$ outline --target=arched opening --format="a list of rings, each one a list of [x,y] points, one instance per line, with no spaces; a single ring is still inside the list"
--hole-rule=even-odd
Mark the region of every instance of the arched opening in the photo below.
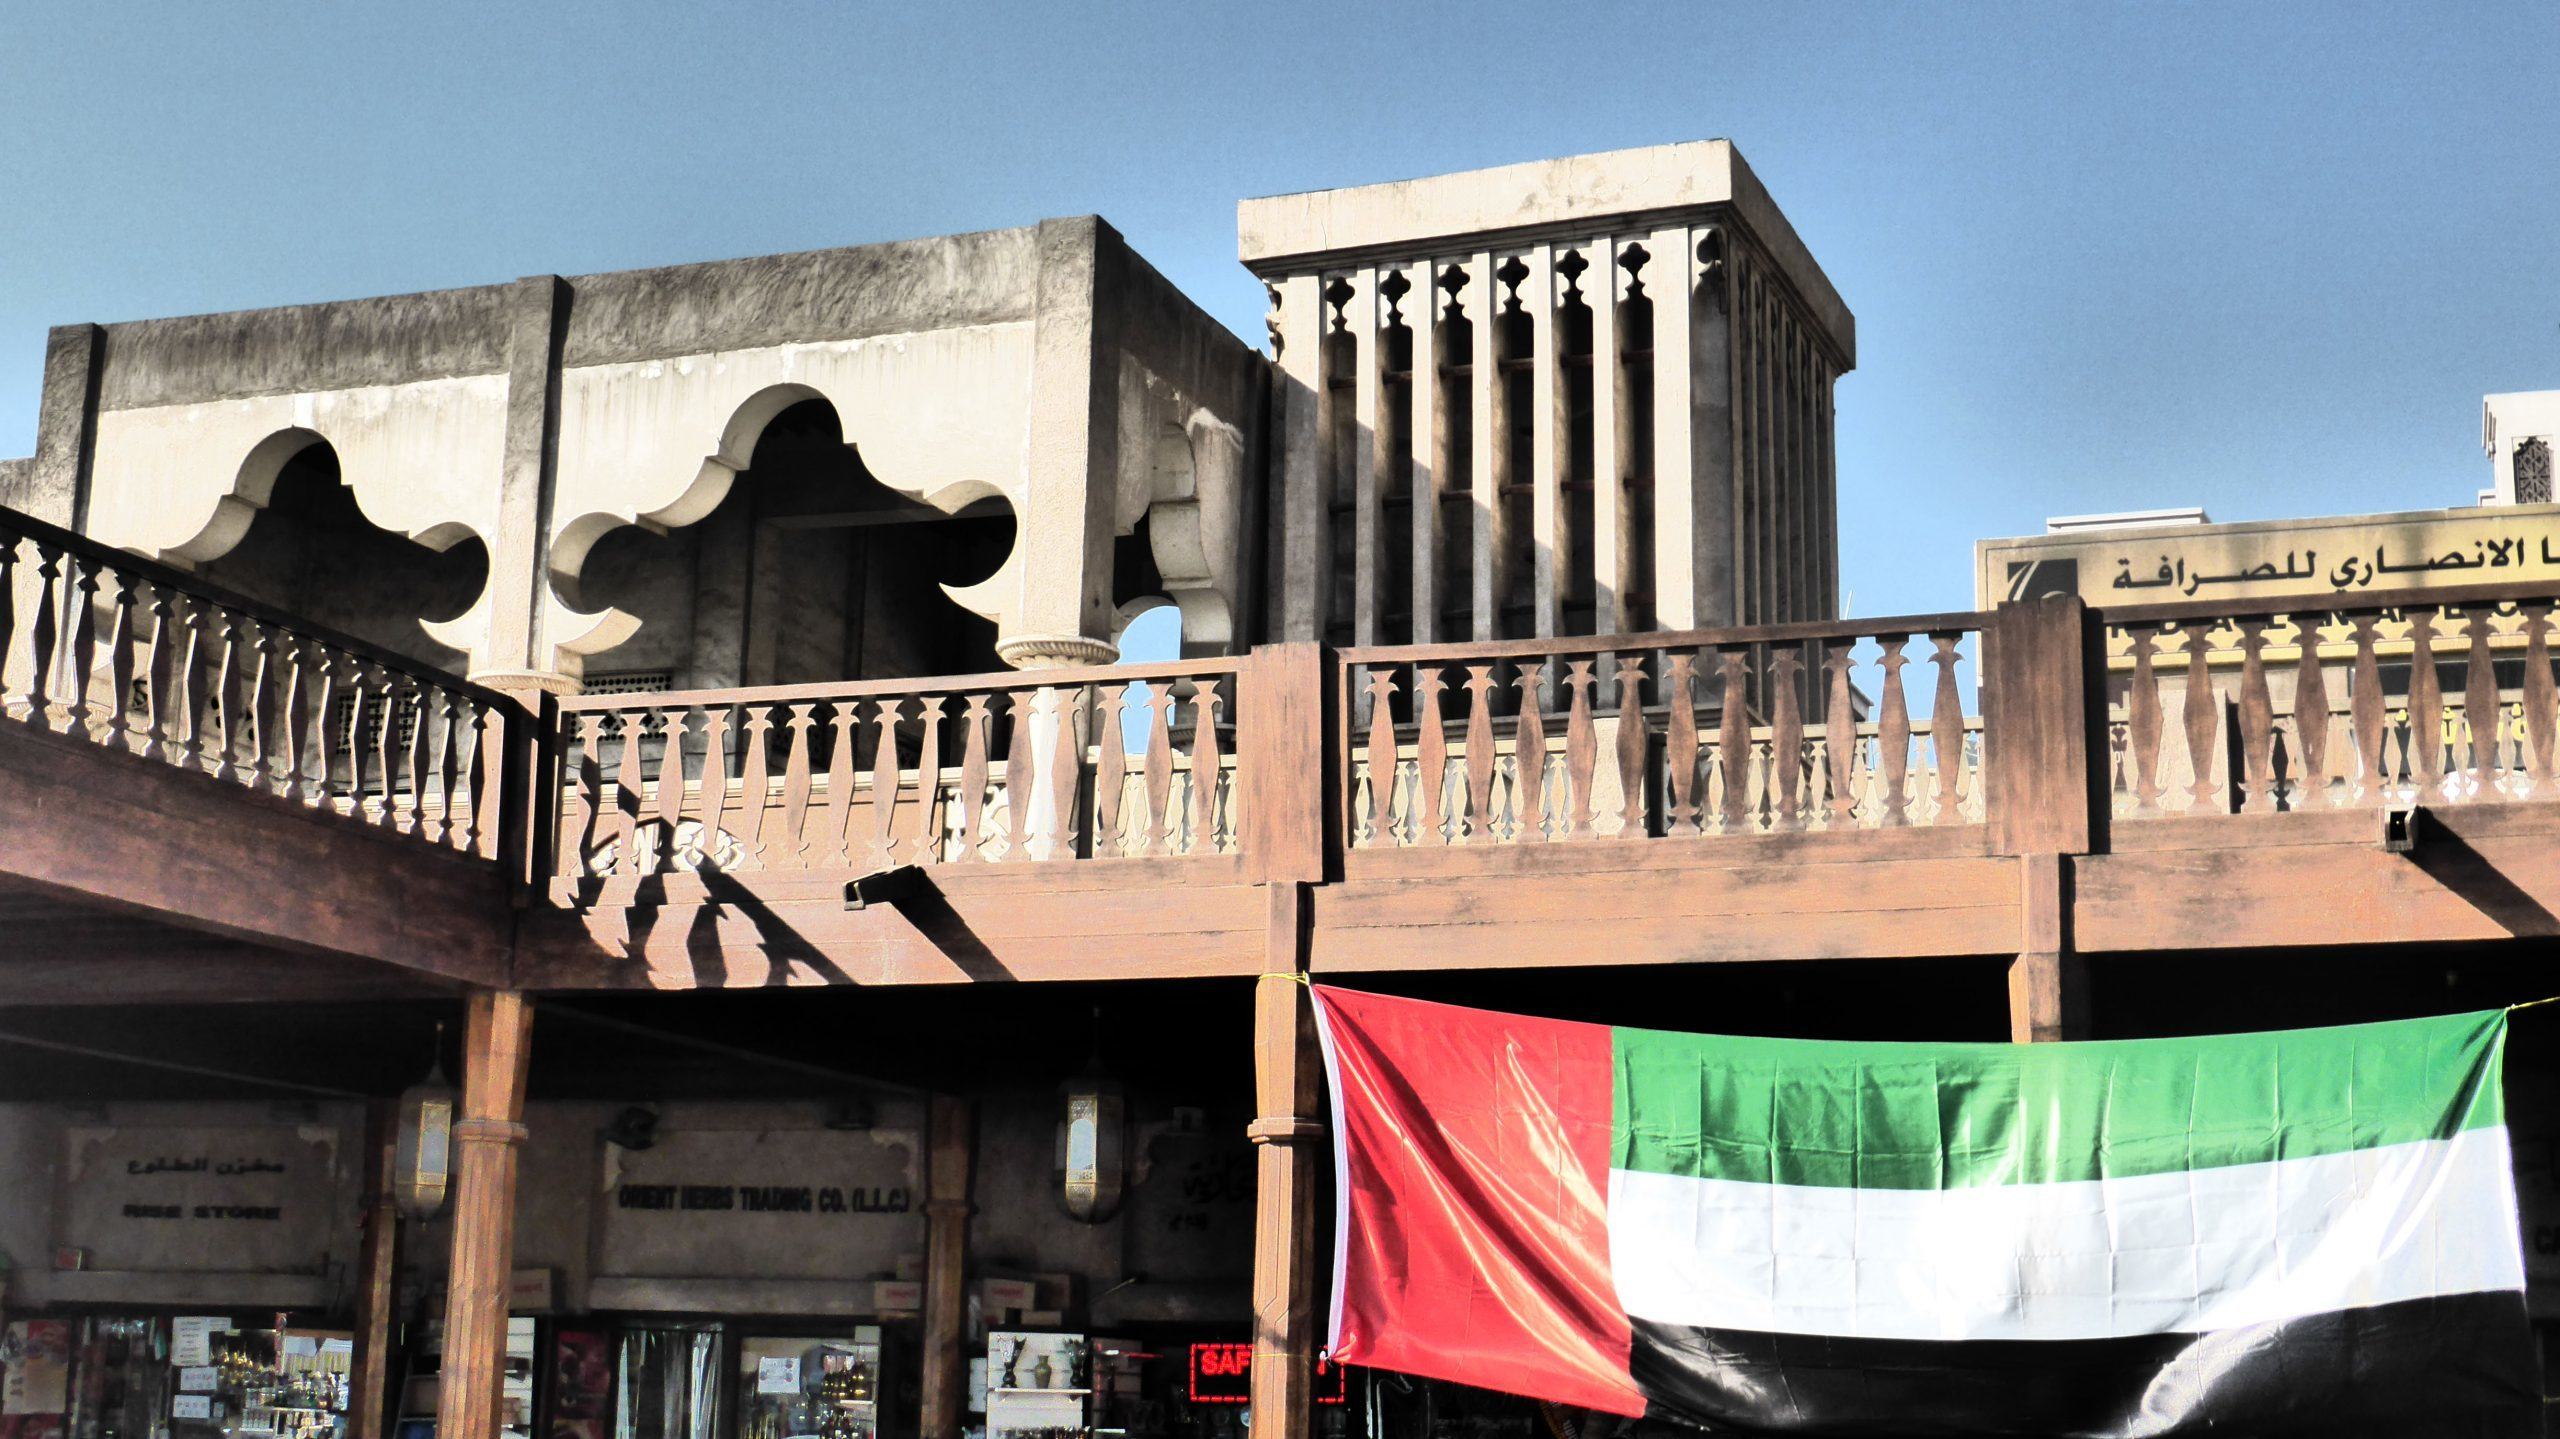
[[[372,522],[360,509],[333,447],[316,435],[292,449],[290,433],[262,446],[251,464],[278,463],[270,483],[264,474],[244,475],[243,493],[265,492],[265,502],[238,541],[218,557],[199,564],[196,572],[212,583],[321,626],[432,666],[461,672],[469,657],[430,638],[421,625],[454,619],[467,611],[486,587],[488,558],[484,541],[472,536],[440,552]]]
[[[786,406],[767,421],[722,501],[700,521],[659,535],[628,525],[606,534],[588,550],[569,600],[583,611],[618,609],[642,621],[631,639],[588,660],[588,691],[720,688],[968,673],[998,670],[995,625],[951,601],[942,587],[976,583],[995,571],[1012,549],[1015,525],[1009,505],[993,497],[951,515],[895,492],[870,473],[828,401],[808,398]]]

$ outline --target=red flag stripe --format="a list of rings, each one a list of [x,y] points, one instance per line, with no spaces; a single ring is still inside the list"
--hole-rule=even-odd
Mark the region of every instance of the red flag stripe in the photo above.
[[[1628,1371],[1632,1334],[1612,1279],[1607,1199],[1613,1112],[1611,1029],[1319,987],[1314,989],[1333,1097],[1339,1191],[1331,1354],[1333,1358],[1628,1415],[1644,1413],[1645,1401]]]

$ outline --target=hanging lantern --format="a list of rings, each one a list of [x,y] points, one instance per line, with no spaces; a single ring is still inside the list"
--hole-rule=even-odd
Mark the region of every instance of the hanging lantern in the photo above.
[[[1067,1214],[1083,1223],[1101,1223],[1116,1213],[1123,1195],[1125,1170],[1126,1102],[1121,1084],[1105,1075],[1101,1049],[1102,1012],[1098,1005],[1093,1012],[1093,1050],[1084,1072],[1064,1085],[1065,1114],[1059,1142],[1062,1202]]]
[[[443,1209],[449,1182],[452,1126],[458,1093],[445,1075],[442,1060],[442,1024],[438,1024],[433,1065],[428,1075],[399,1095],[396,1139],[390,1180],[394,1207],[404,1218],[419,1219],[431,1218]]]
[[[1126,1102],[1121,1084],[1090,1071],[1064,1086],[1065,1116],[1062,1138],[1062,1199],[1068,1215],[1085,1223],[1100,1223],[1115,1215],[1123,1196],[1125,1168]]]

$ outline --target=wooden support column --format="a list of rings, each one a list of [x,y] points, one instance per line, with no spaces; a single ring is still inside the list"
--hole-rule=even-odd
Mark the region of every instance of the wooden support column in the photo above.
[[[2074,951],[2071,933],[2071,857],[2048,853],[2025,856],[2020,860],[2022,948],[2008,969],[2008,987],[2011,1037],[2014,1042],[2027,1043],[2083,1038],[2088,1034],[2088,988],[2085,959]]]
[[[926,1210],[928,1229],[923,1317],[924,1332],[920,1414],[921,1439],[957,1439],[966,1417],[966,1247],[974,1150],[974,1103],[959,1096],[935,1095],[931,1101]]]
[[[2075,952],[2072,930],[2072,857],[2103,845],[2109,811],[2102,767],[2091,763],[2094,728],[2101,718],[2103,648],[2089,643],[2087,610],[2074,595],[1999,606],[1984,634],[1985,741],[1990,765],[1987,814],[1992,850],[2020,858],[2020,938],[2009,976],[2010,1028],[2016,1042],[2037,1042],[2085,1036],[2089,1019],[2085,963]]]
[[[397,1135],[397,1109],[395,1101],[377,1099],[368,1104],[365,1135],[364,1204],[354,1303],[354,1328],[349,1387],[348,1439],[384,1439],[390,1418],[394,1295],[397,1285],[400,1218],[390,1189]]]
[[[1313,1370],[1321,1323],[1317,1288],[1316,1171],[1325,1131],[1318,1114],[1321,1063],[1307,988],[1297,979],[1308,931],[1308,885],[1288,882],[1269,885],[1268,971],[1256,981],[1254,1041],[1258,1116],[1248,1130],[1257,1150],[1257,1210],[1253,1286],[1254,1320],[1251,1389],[1253,1431],[1257,1439],[1304,1439],[1311,1432]]]
[[[532,1010],[526,995],[510,989],[471,992],[466,1001],[461,1115],[453,1126],[455,1169],[453,1223],[440,1394],[439,1439],[498,1439],[509,1282],[512,1268],[516,1178],[524,1131],[523,1112]]]

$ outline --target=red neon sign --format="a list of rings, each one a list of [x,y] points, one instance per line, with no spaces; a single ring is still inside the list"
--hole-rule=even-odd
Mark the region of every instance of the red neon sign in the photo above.
[[[1250,1381],[1253,1358],[1252,1347],[1249,1343],[1217,1342],[1190,1345],[1188,1394],[1193,1403],[1242,1405],[1250,1402]],[[1341,1406],[1347,1402],[1347,1383],[1344,1369],[1319,1356],[1316,1366],[1316,1404]]]

